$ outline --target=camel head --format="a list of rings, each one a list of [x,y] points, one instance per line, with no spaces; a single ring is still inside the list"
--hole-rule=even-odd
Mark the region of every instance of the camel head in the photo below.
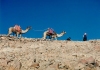
[[[29,30],[33,27],[30,26],[28,26],[27,29]]]
[[[62,31],[63,34],[66,34],[66,31]]]

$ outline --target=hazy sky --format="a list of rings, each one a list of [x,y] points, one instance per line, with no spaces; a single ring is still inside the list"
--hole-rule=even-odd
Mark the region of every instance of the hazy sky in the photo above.
[[[63,37],[57,39],[62,40],[64,40],[69,37],[71,37],[73,41],[74,40],[82,40],[82,37],[85,31],[88,35],[88,39],[99,39],[100,37],[100,1],[98,0],[1,0],[0,3],[0,34],[7,34],[8,28],[11,26],[15,26],[13,25],[18,24],[23,28],[21,29],[26,29],[27,26],[32,26],[33,29],[38,30],[43,30],[49,27],[53,28],[57,33],[62,33],[60,32],[64,30],[68,33],[63,36]],[[22,36],[25,36],[23,37],[41,38],[43,36],[43,32],[45,31],[37,31],[31,30]]]

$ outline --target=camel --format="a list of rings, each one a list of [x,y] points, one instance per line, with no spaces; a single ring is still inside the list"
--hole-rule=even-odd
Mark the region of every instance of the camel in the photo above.
[[[15,28],[14,27],[10,27],[8,30],[8,35],[6,36],[10,36],[10,34],[14,33],[15,35],[16,33],[17,39],[19,34],[21,38],[23,36],[21,35],[27,32],[32,28],[30,27],[28,27],[24,30],[20,29],[22,30],[20,32],[15,30]]]
[[[46,38],[48,35],[50,39],[50,35],[52,40],[53,39],[57,40],[57,37],[61,37],[65,34],[67,33],[64,31],[63,31],[59,34],[58,35],[55,31],[54,34],[51,35],[48,31],[45,31],[43,34],[43,39],[47,39]]]

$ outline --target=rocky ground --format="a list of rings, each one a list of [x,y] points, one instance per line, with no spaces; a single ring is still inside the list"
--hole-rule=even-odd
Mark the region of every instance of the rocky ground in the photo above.
[[[19,39],[12,37],[0,36],[0,70],[100,70],[100,40],[93,40],[82,42],[84,41],[66,41],[62,40],[56,41],[48,41],[50,40],[44,41],[39,39],[23,38]]]

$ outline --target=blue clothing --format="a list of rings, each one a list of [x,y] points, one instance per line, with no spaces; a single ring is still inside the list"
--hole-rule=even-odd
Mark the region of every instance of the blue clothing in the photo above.
[[[83,37],[83,41],[87,41],[87,35],[84,35]]]

